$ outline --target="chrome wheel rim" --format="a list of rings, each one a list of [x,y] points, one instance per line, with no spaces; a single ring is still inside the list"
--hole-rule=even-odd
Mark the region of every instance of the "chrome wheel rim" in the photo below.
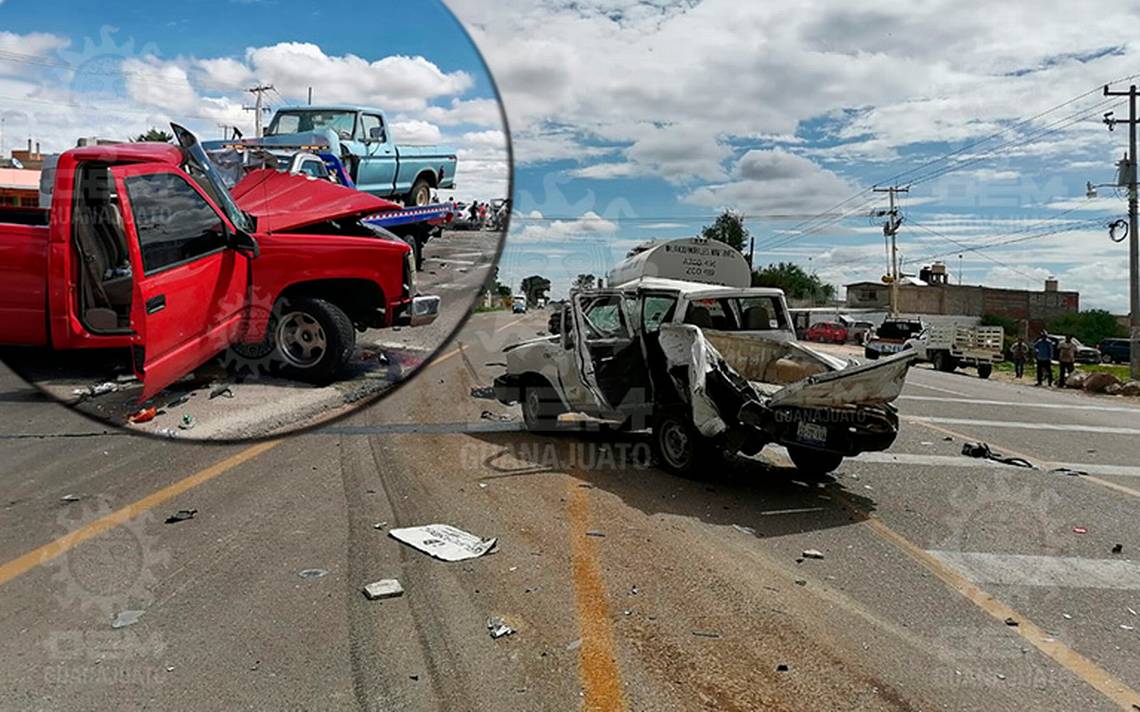
[[[276,338],[278,349],[283,359],[293,366],[300,368],[310,368],[319,363],[327,352],[327,337],[319,322],[311,315],[304,312],[291,312],[282,317],[277,327]]]

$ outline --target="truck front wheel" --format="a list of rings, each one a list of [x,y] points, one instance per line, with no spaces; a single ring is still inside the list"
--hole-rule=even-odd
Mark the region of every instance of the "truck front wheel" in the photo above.
[[[837,469],[842,462],[843,456],[836,454],[802,447],[788,446],[788,452],[791,460],[798,470],[805,475],[825,475]]]
[[[320,298],[293,298],[282,300],[273,328],[275,355],[284,376],[315,384],[327,384],[336,378],[348,363],[355,346],[355,334],[351,319],[339,306]]]
[[[988,363],[983,363],[978,365],[977,370],[979,378],[983,379],[987,379],[991,376],[993,368],[992,364]]]
[[[406,205],[410,207],[430,205],[431,199],[431,186],[427,179],[421,177],[416,179],[405,201]]]
[[[935,369],[944,372],[952,372],[956,369],[957,365],[955,358],[949,353],[945,351],[936,351],[931,358]]]
[[[556,428],[559,414],[564,410],[557,394],[550,386],[544,383],[531,382],[523,387],[523,391],[521,395],[523,419],[528,431],[535,432],[547,432],[552,431]]]
[[[692,477],[703,460],[707,466],[711,461],[701,456],[708,448],[707,440],[703,437],[693,424],[690,416],[685,408],[672,408],[661,413],[655,418],[652,430],[652,447],[654,459],[661,468],[673,474],[685,477]]]

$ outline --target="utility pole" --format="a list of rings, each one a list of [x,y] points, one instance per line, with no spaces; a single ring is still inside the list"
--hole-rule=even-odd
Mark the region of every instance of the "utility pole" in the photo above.
[[[308,87],[308,105],[310,106],[312,105],[313,95],[313,91],[312,86]]]
[[[266,110],[263,106],[263,96],[265,92],[274,90],[273,85],[259,85],[246,90],[255,95],[255,104],[253,107],[243,106],[243,110],[255,112],[255,137],[261,138],[262,134],[262,115]]]
[[[909,193],[909,187],[892,186],[887,188],[873,188],[873,192],[889,194],[889,209],[885,211],[876,211],[875,216],[887,218],[883,225],[884,235],[890,238],[891,280],[890,311],[892,316],[898,315],[898,286],[900,275],[896,234],[903,221],[896,206],[896,193]]]
[[[1128,91],[1111,91],[1106,84],[1104,88],[1104,96],[1129,96],[1129,164],[1127,168],[1127,185],[1129,204],[1128,225],[1129,253],[1130,341],[1130,371],[1132,380],[1140,380],[1140,236],[1138,227],[1137,160],[1137,85],[1133,84]],[[1105,116],[1105,120],[1111,131],[1118,120]]]

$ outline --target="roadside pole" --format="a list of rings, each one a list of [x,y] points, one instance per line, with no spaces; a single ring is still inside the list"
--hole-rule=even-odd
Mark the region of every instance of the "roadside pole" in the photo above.
[[[1129,159],[1127,187],[1129,200],[1128,231],[1129,242],[1130,350],[1130,371],[1132,379],[1140,380],[1140,236],[1138,228],[1137,160],[1137,85],[1131,85],[1128,91],[1111,92],[1106,84],[1104,88],[1104,96],[1129,96]]]
[[[890,313],[893,317],[898,315],[898,285],[900,277],[896,236],[902,221],[898,213],[895,200],[896,194],[909,192],[909,186],[903,188],[893,186],[888,188],[873,188],[873,192],[886,192],[889,196],[889,209],[886,213],[887,220],[884,224],[884,234],[890,238],[890,263],[891,274]]]

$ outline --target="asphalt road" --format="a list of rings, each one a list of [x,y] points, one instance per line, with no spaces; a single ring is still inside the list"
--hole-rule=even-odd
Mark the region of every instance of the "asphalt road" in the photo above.
[[[3,354],[15,370],[57,398],[87,414],[110,423],[169,438],[200,440],[226,440],[261,437],[298,430],[343,413],[348,408],[380,398],[386,390],[408,378],[450,335],[470,311],[498,250],[501,233],[478,231],[447,231],[426,244],[424,270],[417,275],[418,292],[441,296],[441,314],[432,325],[369,330],[356,335],[356,351],[345,376],[333,384],[320,387],[274,376],[261,363],[243,361],[231,351],[208,363],[146,403],[139,405],[140,384],[132,379],[126,352],[45,352],[41,350],[12,350]],[[118,391],[93,397],[75,394],[119,375]],[[127,419],[137,411],[154,405],[159,411],[157,418],[135,425]],[[229,395],[210,398],[210,394],[229,385]]]
[[[825,482],[802,481],[780,451],[712,470],[701,480],[676,479],[648,465],[642,437],[575,431],[540,437],[520,432],[518,409],[470,396],[500,371],[501,347],[543,330],[546,315],[477,314],[454,343],[406,389],[320,431],[253,446],[189,445],[104,432],[7,376],[0,380],[0,462],[5,463],[0,548],[0,709],[493,710],[1113,710],[1140,704],[1140,439],[1140,410],[1122,402],[914,368],[900,402],[903,431],[891,451],[848,461]],[[386,536],[387,528],[444,522],[499,542],[491,555],[455,564],[434,560]],[[979,440],[1040,465],[1029,469],[963,457],[962,440]],[[359,589],[381,578],[399,578],[406,592],[399,599],[367,601]],[[516,633],[493,641],[485,625],[489,617],[502,616]],[[111,627],[123,610],[143,611],[133,626]],[[163,523],[179,509],[197,509],[193,520]],[[1090,473],[1074,477],[1050,471],[1063,464]],[[807,548],[825,557],[799,561]]]

